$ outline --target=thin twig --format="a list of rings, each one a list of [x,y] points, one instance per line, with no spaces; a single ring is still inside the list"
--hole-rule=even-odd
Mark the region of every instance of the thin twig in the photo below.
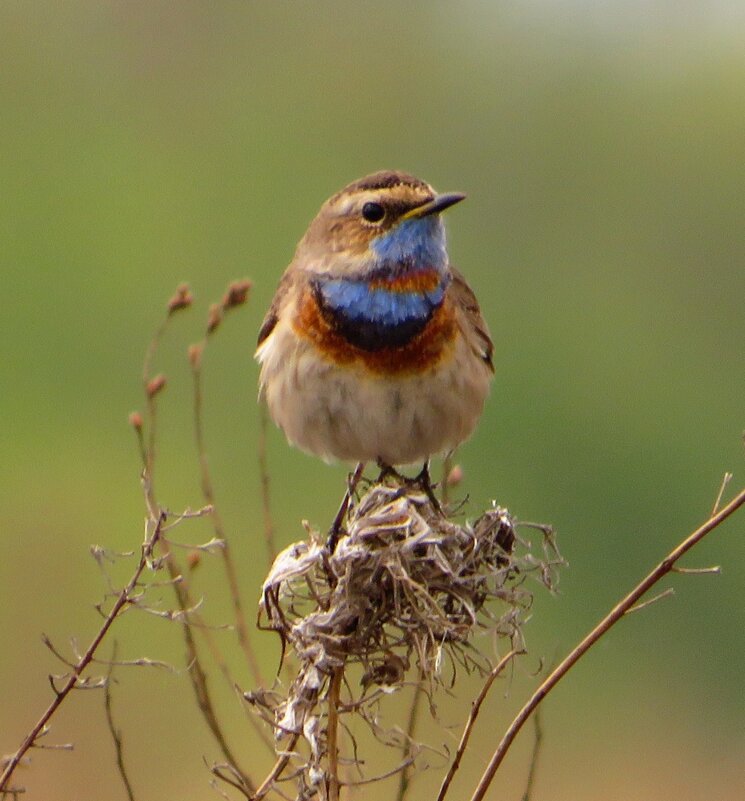
[[[37,742],[33,747],[40,750],[53,750],[74,751],[74,744],[70,743],[48,744],[41,743]]]
[[[710,518],[681,542],[629,593],[609,612],[546,678],[513,720],[493,754],[470,801],[482,801],[498,769],[517,734],[538,705],[584,654],[614,625],[620,620],[631,607],[653,586],[671,570],[676,561],[745,503],[745,488],[732,501]]]
[[[212,657],[231,689],[236,692],[236,683],[218,646],[211,630],[197,610],[197,605],[193,602],[188,583],[182,573],[167,543],[163,540],[165,563],[171,577],[177,604],[184,622],[183,633],[187,655],[188,672],[200,708],[227,761],[232,762],[238,771],[237,765],[233,760],[232,754],[220,729],[206,680],[206,673],[202,666],[192,629],[198,627]],[[261,741],[270,753],[274,754],[274,749],[265,732],[253,716],[248,715],[248,720]],[[245,772],[239,770],[247,786],[253,786]]]
[[[156,439],[156,423],[157,419],[156,410],[156,392],[151,391],[151,369],[154,358],[170,320],[170,312],[157,329],[147,348],[143,363],[142,382],[146,398],[148,417],[148,426],[147,445],[141,437],[138,429],[138,438],[140,442],[140,449],[145,458],[145,472],[152,478],[156,451],[155,447]]]
[[[247,799],[251,799],[253,790],[243,783],[243,777],[231,763],[223,763],[221,764],[214,764],[209,767],[211,773],[222,781],[236,789]]]
[[[50,704],[26,736],[16,752],[9,757],[0,778],[0,792],[7,790],[10,779],[21,760],[30,748],[34,746],[37,739],[45,730],[49,721],[59,707],[78,683],[84,671],[94,657],[99,646],[116,618],[127,606],[142,573],[149,564],[155,547],[159,540],[162,528],[166,518],[166,513],[161,511],[153,528],[151,536],[143,544],[138,565],[129,581],[119,594],[99,630],[69,674],[63,686],[55,691],[55,695]]]
[[[92,663],[106,665],[110,667],[151,667],[166,670],[172,673],[178,673],[179,669],[167,662],[158,660],[151,659],[147,657],[142,657],[132,660],[117,660],[117,661],[97,659],[92,659]]]
[[[344,669],[340,666],[334,669],[331,679],[327,700],[328,707],[327,726],[328,791],[328,801],[339,801],[338,747],[338,715],[340,699],[340,692]]]
[[[455,774],[458,770],[469,741],[471,734],[483,703],[493,683],[502,671],[513,658],[524,651],[512,650],[499,661],[489,673],[484,684],[476,698],[472,703],[471,710],[458,746],[455,757],[442,783],[436,801],[443,801],[447,793]]]
[[[443,508],[447,507],[449,500],[450,476],[453,465],[453,452],[449,451],[445,456],[442,463],[441,496],[441,503]]]
[[[534,730],[534,741],[528,775],[526,783],[526,788],[521,801],[530,801],[532,791],[537,773],[537,769],[540,752],[543,739],[543,732],[541,724],[540,708],[538,708],[533,716]]]
[[[69,668],[74,669],[75,664],[62,655],[58,649],[54,645],[50,639],[46,634],[42,634],[42,641],[44,644],[54,655],[58,659]]]
[[[719,509],[720,504],[727,487],[734,476],[731,472],[725,472],[718,494],[711,512],[711,516],[715,515]]]
[[[116,663],[117,647],[116,639],[113,645],[111,661],[110,661],[104,688],[104,702],[108,729],[111,735],[115,747],[117,768],[125,788],[126,793],[129,801],[135,801],[133,790],[126,769],[123,757],[123,745],[121,733],[116,727],[113,716],[111,693],[111,688],[113,669]]]
[[[628,609],[625,613],[627,615],[644,609],[665,598],[675,594],[674,588],[668,588],[649,599],[636,604]]]
[[[237,781],[227,776],[219,767],[213,766],[210,770],[212,774],[218,778],[223,782],[227,784],[243,794],[245,798],[250,798],[250,793],[247,793],[244,787]],[[230,801],[229,797],[216,786],[215,788],[222,796]]]
[[[147,470],[147,450],[144,437],[143,428],[143,421],[141,415],[137,412],[132,412],[129,419],[134,430],[137,439],[138,451],[141,461],[142,469]]]
[[[195,628],[199,629],[213,660],[219,669],[229,687],[240,697],[240,692],[236,690],[237,684],[231,674],[226,661],[216,642],[211,629],[196,609],[198,605],[193,602],[186,578],[180,573],[180,569],[170,549],[165,555],[166,564],[170,575],[175,577],[173,581],[177,603],[185,625],[183,634],[187,652],[187,662],[190,666],[189,673],[197,699],[204,699],[212,709],[211,697],[206,682],[206,674],[201,665],[200,658],[191,629]],[[265,731],[250,713],[246,718],[269,753],[274,754],[274,748]],[[211,730],[218,724],[216,716],[205,708],[204,713],[210,717],[208,724]],[[228,754],[220,745],[226,760],[230,761]],[[224,743],[224,737],[220,734],[218,741]],[[191,669],[192,664],[198,665],[196,670]],[[245,774],[243,778],[250,784]]]
[[[274,534],[275,530],[271,507],[270,482],[270,476],[268,467],[267,446],[268,415],[266,405],[261,403],[260,422],[258,445],[258,458],[261,486],[262,507],[265,539],[269,569],[271,569],[277,554]]]
[[[412,742],[414,737],[422,697],[424,696],[424,692],[422,684],[422,676],[416,684],[410,708],[406,731],[406,738],[402,746],[402,760],[405,762],[410,755]],[[396,801],[404,801],[406,795],[411,781],[410,763],[401,771]]]
[[[671,572],[687,575],[719,575],[722,571],[721,566],[715,566],[700,568],[683,568],[675,567],[671,569]]]
[[[216,715],[207,682],[206,673],[202,666],[191,623],[201,623],[201,617],[193,611],[196,607],[192,600],[188,583],[177,562],[167,539],[163,538],[162,543],[165,564],[172,582],[177,603],[184,616],[183,634],[187,655],[188,672],[199,708],[214,738],[227,762],[231,763],[249,788],[253,789],[253,783],[246,773],[239,767],[223,733]],[[148,379],[154,357],[173,310],[169,303],[169,314],[156,332],[147,350],[143,367],[143,384],[147,402],[147,418],[149,433],[146,455],[146,465],[143,482],[146,507],[152,519],[158,507],[155,496],[154,483],[157,401],[158,391],[153,391],[153,385],[162,386],[164,379],[157,384],[157,379]],[[216,662],[225,664],[210,631],[204,627],[203,634],[213,656],[217,655]],[[192,621],[185,616],[191,611]],[[227,674],[231,687],[235,684]],[[226,666],[222,669],[225,676],[228,671]]]
[[[206,673],[202,665],[192,628],[193,623],[185,617],[182,630],[186,648],[186,662],[189,667],[188,672],[199,708],[214,738],[227,761],[231,763],[246,785],[252,790],[254,785],[246,772],[240,767],[227,742],[216,714],[208,686]],[[186,581],[172,584],[178,605],[183,613],[194,608]],[[171,577],[174,578],[181,573],[172,553],[169,549],[165,555],[165,563]],[[216,649],[212,635],[207,629],[202,629],[205,639]],[[194,613],[197,624],[201,621],[201,617]],[[211,649],[214,657],[215,651]]]
[[[390,770],[383,773],[368,778],[346,782],[340,782],[340,786],[353,787],[359,787],[380,782],[404,771],[412,765],[415,760],[415,756],[410,756]]]
[[[291,757],[291,753],[295,746],[299,738],[299,734],[293,734],[288,744],[286,751],[278,758],[270,772],[251,797],[251,801],[259,801],[271,790],[274,783],[279,777],[289,762]]]
[[[201,476],[202,493],[206,503],[213,508],[211,517],[216,537],[224,543],[221,552],[234,612],[235,622],[238,639],[255,682],[259,685],[264,684],[258,662],[251,644],[249,632],[243,609],[236,570],[227,536],[224,529],[223,523],[215,502],[214,493],[204,439],[202,407],[202,383],[201,358],[191,359],[193,380],[193,422]]]

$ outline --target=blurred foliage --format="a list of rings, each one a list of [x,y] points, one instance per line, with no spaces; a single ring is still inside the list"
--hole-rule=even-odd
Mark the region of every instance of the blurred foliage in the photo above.
[[[540,597],[529,629],[530,669],[564,651],[659,557],[708,514],[725,468],[742,484],[745,314],[745,14],[738,3],[634,2],[303,3],[103,1],[4,3],[0,12],[0,267],[2,358],[0,501],[3,507],[0,624],[0,751],[11,751],[49,696],[44,673],[57,668],[38,640],[43,629],[62,645],[69,636],[89,637],[104,584],[86,550],[91,541],[124,550],[138,547],[142,515],[137,454],[126,413],[141,405],[139,379],[143,351],[177,282],[189,280],[202,305],[175,320],[156,365],[170,376],[162,402],[158,497],[172,509],[201,503],[193,453],[187,345],[201,336],[207,307],[233,278],[249,276],[256,284],[249,307],[228,320],[205,355],[207,435],[217,493],[252,605],[265,569],[256,453],[258,432],[253,344],[264,308],[305,227],[324,199],[351,179],[383,167],[407,169],[444,190],[467,190],[470,199],[448,216],[452,258],[473,282],[495,337],[498,377],[480,429],[459,455],[473,515],[493,496],[521,517],[554,522],[567,560],[559,597]],[[676,596],[628,620],[580,665],[544,708],[545,748],[534,799],[603,799],[742,797],[743,722],[743,545],[741,520],[718,531],[689,562],[724,564],[722,577],[676,577]],[[141,798],[203,798],[208,791],[201,755],[214,753],[183,676],[123,670],[115,700]],[[76,753],[40,753],[23,779],[32,798],[59,799],[89,795],[105,765],[110,799],[118,792],[100,698],[85,693],[56,720],[53,737],[76,742]],[[282,544],[301,536],[300,518],[324,525],[342,492],[344,465],[328,468],[288,447],[274,431],[269,442],[276,522]],[[121,652],[181,660],[177,629],[134,615],[119,634]],[[198,586],[214,621],[229,617],[217,563],[200,566]],[[499,785],[519,796],[528,738]],[[228,693],[222,702],[236,740],[247,735]],[[278,644],[266,635],[259,639],[267,673],[275,669]],[[517,675],[509,703],[518,703],[531,679]],[[443,704],[448,721],[463,719],[463,702]],[[491,700],[495,727],[505,716],[501,694]],[[428,772],[417,797],[426,798],[436,771]],[[492,725],[477,749],[489,751]],[[195,522],[193,540],[210,531]]]

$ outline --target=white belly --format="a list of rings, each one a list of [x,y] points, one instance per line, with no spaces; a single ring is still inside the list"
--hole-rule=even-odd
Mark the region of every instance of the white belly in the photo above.
[[[284,432],[290,443],[325,460],[372,461],[379,459],[392,466],[421,461],[452,449],[470,436],[482,411],[491,376],[487,367],[459,336],[449,358],[428,371],[417,374],[391,377],[376,375],[361,366],[338,366],[321,358],[311,344],[297,338],[289,326],[278,325],[256,354],[261,364],[261,387],[272,419]]]

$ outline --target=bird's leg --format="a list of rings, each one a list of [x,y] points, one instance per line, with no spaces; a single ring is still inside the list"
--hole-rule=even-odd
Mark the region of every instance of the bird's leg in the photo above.
[[[429,466],[429,460],[424,462],[422,469],[413,481],[418,484],[427,496],[436,513],[443,517],[445,517],[442,507],[434,492],[430,477]]]
[[[408,479],[400,473],[392,466],[383,461],[382,459],[378,458],[376,462],[381,471],[377,480],[377,483],[382,483],[387,477],[392,477],[402,483],[407,483]]]
[[[347,489],[330,529],[327,540],[326,547],[330,553],[333,553],[339,538],[344,518],[347,513],[351,499],[364,470],[365,462],[359,462],[353,472],[348,476],[347,483]]]

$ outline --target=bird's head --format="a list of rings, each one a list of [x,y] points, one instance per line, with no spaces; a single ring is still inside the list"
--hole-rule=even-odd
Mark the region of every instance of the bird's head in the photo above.
[[[368,272],[382,270],[390,271],[427,269],[445,273],[448,266],[444,227],[439,213],[465,198],[461,193],[437,194],[430,185],[410,175],[395,171],[382,171],[353,182],[325,202],[298,246],[295,263],[298,267],[336,278],[355,277]]]

